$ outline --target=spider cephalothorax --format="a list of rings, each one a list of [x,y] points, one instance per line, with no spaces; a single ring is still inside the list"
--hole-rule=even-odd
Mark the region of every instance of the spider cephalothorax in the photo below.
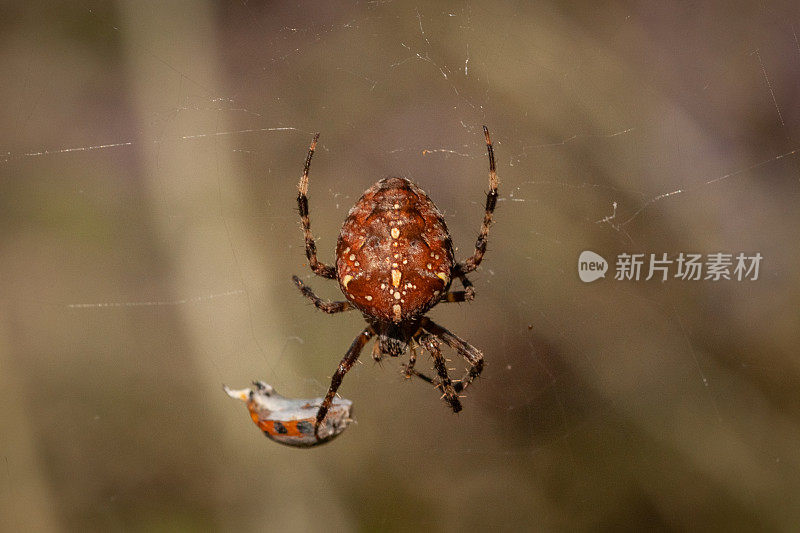
[[[298,204],[306,242],[306,253],[312,271],[325,278],[336,279],[347,301],[325,301],[319,298],[295,276],[294,282],[316,307],[330,314],[355,309],[361,311],[368,325],[354,341],[334,375],[328,392],[317,414],[315,430],[324,418],[343,378],[370,339],[377,336],[372,355],[378,361],[385,355],[398,356],[411,349],[404,373],[407,377],[416,376],[436,386],[455,412],[462,410],[458,394],[467,387],[483,369],[483,355],[479,350],[423,315],[438,302],[463,302],[474,298],[474,290],[466,275],[477,268],[485,253],[488,233],[498,194],[498,182],[489,132],[484,125],[490,168],[490,190],[487,196],[484,218],[473,256],[462,263],[455,262],[451,239],[442,215],[424,191],[406,178],[393,177],[381,180],[368,189],[351,209],[339,235],[336,251],[336,268],[318,262],[308,214],[308,172],[319,134],[312,141],[299,187]],[[442,341],[466,358],[471,368],[461,380],[451,381],[439,346]],[[437,377],[433,379],[414,370],[417,345],[424,347],[433,356]],[[458,278],[465,290],[450,292],[451,280]]]

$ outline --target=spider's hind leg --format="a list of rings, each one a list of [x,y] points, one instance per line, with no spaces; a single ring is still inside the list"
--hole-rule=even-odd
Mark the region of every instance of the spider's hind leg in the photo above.
[[[459,279],[464,289],[463,291],[454,291],[446,293],[442,298],[441,302],[467,302],[472,301],[475,297],[475,291],[472,282],[468,279],[464,273],[459,270],[459,265],[457,265],[453,272],[453,277]]]
[[[330,301],[321,299],[314,293],[312,289],[306,286],[297,276],[293,276],[292,279],[303,295],[310,299],[316,308],[321,310],[326,313],[330,314],[348,311],[354,308],[350,302],[346,301]]]
[[[488,129],[483,126],[489,161],[489,181],[490,189],[486,199],[484,217],[476,243],[474,254],[462,263],[458,264],[458,269],[465,274],[474,271],[481,262],[486,251],[489,230],[492,220],[498,197],[498,189],[499,181],[496,172],[496,167],[493,148]]]
[[[309,215],[308,199],[307,195],[308,191],[309,178],[308,178],[311,160],[315,150],[319,134],[318,132],[314,137],[308,151],[303,174],[298,185],[298,195],[297,199],[298,207],[304,234],[306,253],[310,268],[315,274],[328,279],[336,279],[336,269],[332,266],[327,265],[321,262],[317,258],[317,252],[315,242],[311,230]]]

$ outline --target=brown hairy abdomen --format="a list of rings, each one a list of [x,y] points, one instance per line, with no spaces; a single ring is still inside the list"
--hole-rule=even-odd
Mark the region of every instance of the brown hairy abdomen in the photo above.
[[[340,233],[337,245],[337,272],[341,288],[347,299],[364,312],[381,320],[395,322],[421,315],[436,303],[449,286],[453,259],[452,246],[444,220],[435,205],[421,189],[405,178],[388,178],[378,182],[366,191],[350,211]]]

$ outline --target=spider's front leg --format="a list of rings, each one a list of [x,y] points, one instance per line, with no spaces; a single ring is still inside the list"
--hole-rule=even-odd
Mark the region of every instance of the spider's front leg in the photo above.
[[[409,359],[408,363],[404,364],[402,373],[405,378],[410,378],[414,375],[417,375],[417,373],[414,369],[416,363],[417,357],[416,349],[415,344],[412,339],[412,341],[409,345]]]
[[[380,343],[377,339],[373,346],[372,357],[375,362],[380,364],[382,360],[384,355],[381,349]]]
[[[367,327],[359,334],[353,342],[345,355],[340,362],[338,368],[332,377],[330,387],[317,413],[314,428],[314,436],[319,439],[318,433],[319,427],[326,415],[332,403],[334,397],[345,375],[357,360],[362,349],[375,334],[371,327]]]
[[[409,345],[409,361],[403,367],[403,376],[408,379],[415,376],[430,384],[434,383],[433,379],[415,370],[415,366],[417,361],[416,342],[412,341]]]
[[[443,392],[442,398],[449,404],[455,413],[461,411],[462,407],[456,390],[448,374],[445,359],[441,352],[437,338],[433,335],[429,334],[424,334],[420,339],[422,344],[433,357],[434,361],[434,365],[440,381],[435,385]],[[420,378],[424,379],[427,377],[415,372]]]
[[[481,374],[484,364],[484,360],[482,352],[467,342],[457,336],[445,328],[435,323],[429,319],[425,318],[422,323],[422,328],[454,349],[468,361],[470,367],[467,373],[461,381],[455,383],[454,387],[457,392],[461,392],[469,386],[471,382]]]

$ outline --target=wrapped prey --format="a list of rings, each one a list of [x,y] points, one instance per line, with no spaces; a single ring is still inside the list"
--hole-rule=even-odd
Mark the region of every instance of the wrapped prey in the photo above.
[[[314,429],[317,413],[322,402],[322,398],[307,399],[287,398],[280,395],[270,385],[256,380],[254,387],[236,390],[223,386],[224,391],[231,397],[245,402],[253,421],[271,440],[288,446],[299,447],[311,447],[328,442],[343,432],[352,421],[351,417],[352,401],[335,397],[325,418],[320,425],[316,435]]]

